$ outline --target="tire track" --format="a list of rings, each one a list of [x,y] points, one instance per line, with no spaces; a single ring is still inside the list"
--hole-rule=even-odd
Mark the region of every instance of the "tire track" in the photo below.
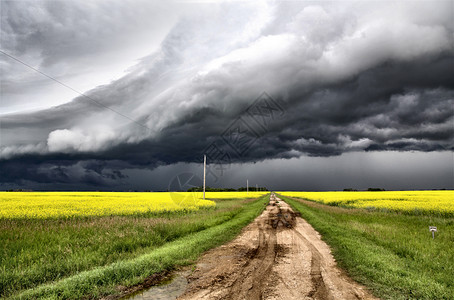
[[[326,299],[330,298],[329,296],[329,292],[326,287],[323,278],[321,264],[322,259],[320,253],[312,243],[308,240],[299,232],[295,229],[293,229],[294,233],[308,246],[311,252],[312,257],[311,258],[311,269],[310,273],[311,277],[311,280],[313,284],[313,288],[308,294],[309,297],[315,299]]]
[[[258,225],[259,236],[258,250],[256,256],[251,258],[251,262],[244,269],[235,281],[229,292],[228,296],[224,299],[249,299],[253,300],[258,299],[262,299],[262,292],[264,283],[266,280],[265,276],[269,273],[275,261],[276,255],[276,247],[277,243],[276,234],[273,230],[267,230],[267,224],[261,220]]]

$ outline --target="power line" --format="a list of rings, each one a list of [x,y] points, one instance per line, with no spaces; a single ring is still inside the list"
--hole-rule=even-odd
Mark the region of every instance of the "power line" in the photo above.
[[[0,50],[1,53],[10,58],[31,69],[38,73],[59,84],[88,99],[93,102],[99,106],[107,109],[125,118],[138,125],[147,129],[149,129],[148,127],[124,114],[110,107],[105,105],[100,102],[81,92],[75,89],[61,81],[35,68],[30,65],[11,55],[7,53],[2,50]]]

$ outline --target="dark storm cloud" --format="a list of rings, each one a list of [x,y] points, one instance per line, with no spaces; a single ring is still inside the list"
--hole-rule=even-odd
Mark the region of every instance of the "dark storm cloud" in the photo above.
[[[2,117],[1,182],[55,182],[64,184],[74,182],[89,185],[114,185],[125,179],[124,169],[151,168],[182,162],[198,162],[207,148],[214,144],[224,153],[228,154],[230,163],[249,162],[305,156],[328,157],[358,151],[428,151],[453,150],[454,130],[454,84],[453,71],[454,63],[452,16],[448,2],[385,5],[375,3],[361,6],[344,2],[340,4],[311,5],[304,3],[264,4],[257,6],[247,4],[232,4],[212,5],[182,18],[168,34],[158,51],[144,58],[125,76],[107,85],[100,86],[86,93],[91,99],[79,95],[70,103],[33,113],[6,115]],[[40,43],[55,43],[66,40],[50,34],[56,29],[27,36],[17,31],[22,26],[20,17],[7,26],[13,46],[20,53],[30,42],[37,50],[47,48]],[[283,111],[268,118],[265,127],[255,121],[263,116],[249,116],[247,110],[263,92],[267,92]],[[256,132],[246,137],[247,151],[239,151],[225,140],[225,134],[240,117]],[[91,46],[78,46],[68,52],[62,47],[42,53],[43,64],[72,56],[108,42],[102,39]],[[78,14],[79,7],[72,11],[62,7],[64,14]],[[50,10],[60,10],[57,5]]]
[[[76,183],[80,186],[81,184],[88,187],[106,186],[119,185],[123,180],[129,177],[120,171],[129,165],[122,162],[90,159],[87,159],[82,156],[68,157],[64,155],[44,156],[37,156],[29,155],[20,159],[12,159],[5,161],[1,161],[0,164],[2,171],[0,174],[0,182],[7,183],[14,183],[20,185],[28,182],[39,183],[53,183],[57,185],[68,184],[68,185]]]

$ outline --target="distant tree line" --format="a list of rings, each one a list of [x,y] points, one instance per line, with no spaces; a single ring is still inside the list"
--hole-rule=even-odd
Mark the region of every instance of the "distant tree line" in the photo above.
[[[248,189],[245,187],[241,187],[237,189],[231,188],[218,188],[206,187],[205,191],[208,192],[226,192],[241,191],[245,191]],[[253,187],[249,187],[249,191],[267,191],[269,190],[265,187],[257,187],[259,188]],[[187,190],[189,192],[203,192],[203,187],[193,187]]]
[[[367,191],[385,191],[385,189],[381,188],[368,188]],[[358,191],[357,189],[349,188],[345,188],[343,191],[351,192]]]
[[[269,190],[265,187],[249,187],[248,190],[251,191],[267,191]],[[237,191],[247,191],[247,187],[241,187],[237,189],[239,190]]]

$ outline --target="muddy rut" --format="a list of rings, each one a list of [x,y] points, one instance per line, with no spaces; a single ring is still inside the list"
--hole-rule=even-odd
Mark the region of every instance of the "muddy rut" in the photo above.
[[[194,272],[188,277],[189,284],[185,293],[177,299],[328,299],[376,299],[363,287],[349,278],[338,268],[328,246],[320,239],[320,235],[305,221],[294,212],[291,207],[273,194],[265,211],[250,224],[243,231],[236,239],[227,244],[208,251],[199,261]]]

